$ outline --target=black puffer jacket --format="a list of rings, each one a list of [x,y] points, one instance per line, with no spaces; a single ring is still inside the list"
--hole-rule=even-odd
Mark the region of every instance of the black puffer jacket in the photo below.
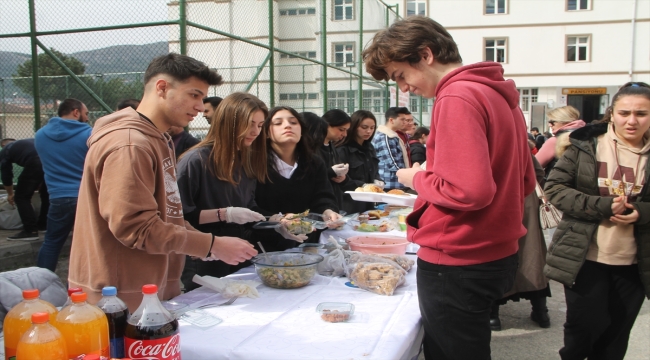
[[[360,187],[367,183],[372,183],[376,180],[381,180],[378,170],[379,162],[374,147],[370,141],[365,141],[363,146],[353,141],[348,143],[337,148],[337,152],[340,160],[344,163],[349,163],[348,180],[342,188],[345,191],[353,191],[358,187]],[[368,202],[360,202],[352,200],[348,194],[343,194],[343,209],[348,213],[354,213],[374,209],[374,203]]]
[[[572,286],[585,260],[590,243],[596,235],[598,226],[602,220],[613,215],[611,208],[613,198],[600,196],[597,179],[595,150],[598,136],[606,133],[608,124],[596,124],[577,129],[570,135],[570,141],[572,146],[568,147],[551,172],[545,186],[545,193],[551,203],[563,212],[563,218],[554,234],[547,256],[547,264],[543,270],[546,276],[568,286]],[[640,276],[645,289],[646,296],[650,299],[650,192],[649,188],[650,162],[648,162],[645,170],[646,178],[641,192],[633,204],[640,217],[634,225],[634,232],[637,245],[637,257]]]
[[[417,140],[411,140],[410,142],[409,140],[411,158],[412,164],[417,163],[421,164],[426,161],[426,147]]]

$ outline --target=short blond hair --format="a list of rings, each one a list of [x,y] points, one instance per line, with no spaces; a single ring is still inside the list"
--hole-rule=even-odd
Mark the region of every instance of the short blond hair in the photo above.
[[[566,123],[572,122],[580,119],[580,113],[575,107],[568,105],[570,106],[565,106],[553,109],[546,114],[548,120],[559,122]]]

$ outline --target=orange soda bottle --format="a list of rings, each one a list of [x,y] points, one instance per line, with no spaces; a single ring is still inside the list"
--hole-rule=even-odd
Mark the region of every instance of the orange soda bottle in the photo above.
[[[33,324],[21,338],[17,346],[16,360],[68,360],[66,344],[60,332],[53,326],[49,324],[50,313],[46,312],[37,312],[31,315],[31,321]]]
[[[95,354],[104,357],[109,357],[109,338],[108,323],[105,315],[102,310],[95,306],[87,303],[87,294],[82,292],[71,293],[72,304],[62,309],[57,316],[56,323],[57,328],[61,333],[67,345],[67,353],[70,358],[75,358],[81,355],[86,355]]]
[[[15,360],[17,347],[22,335],[32,326],[31,315],[37,312],[46,312],[52,315],[52,319],[54,320],[58,312],[56,308],[49,302],[39,299],[39,289],[22,290],[23,297],[23,301],[15,305],[6,315],[3,326],[4,332],[4,351],[6,360]]]

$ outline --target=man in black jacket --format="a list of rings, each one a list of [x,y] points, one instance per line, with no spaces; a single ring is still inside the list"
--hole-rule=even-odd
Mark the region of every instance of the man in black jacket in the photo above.
[[[15,141],[11,139],[6,139],[1,142],[3,147],[0,153],[0,168],[1,178],[8,196],[7,200],[12,205],[16,206],[23,225],[23,230],[12,236],[7,237],[8,240],[17,240],[26,241],[38,239],[38,229],[45,229],[47,220],[47,214],[49,207],[49,194],[45,185],[43,168],[34,144],[34,138]],[[38,220],[31,202],[33,194],[38,189],[41,200],[41,209]],[[13,163],[23,167],[23,172],[19,175],[15,193],[13,183]]]
[[[180,155],[193,146],[199,143],[200,141],[186,131],[182,127],[172,126],[167,132],[172,138],[174,145],[175,150],[175,154],[177,161]]]

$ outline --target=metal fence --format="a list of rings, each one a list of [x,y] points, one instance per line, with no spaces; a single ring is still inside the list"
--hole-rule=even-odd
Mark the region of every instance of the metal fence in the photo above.
[[[102,0],[90,1],[68,0],[4,0],[0,16],[0,137],[29,138],[56,112],[59,101],[71,97],[81,99],[91,111],[91,122],[112,111],[120,99],[141,98],[143,73],[151,58],[171,52],[186,54],[202,61],[222,74],[225,84],[209,89],[209,95],[223,97],[235,91],[247,91],[256,95],[270,106],[289,105],[300,111],[310,111],[320,114],[331,108],[339,108],[351,113],[359,109],[372,110],[381,122],[385,110],[392,105],[408,106],[415,114],[416,122],[428,117],[429,100],[401,94],[394,84],[376,81],[364,73],[361,57],[363,48],[376,32],[396,20],[399,5],[390,5],[381,0],[323,0],[273,1],[246,0],[226,1],[191,0]],[[196,134],[208,128],[207,121],[199,115],[189,126]]]

